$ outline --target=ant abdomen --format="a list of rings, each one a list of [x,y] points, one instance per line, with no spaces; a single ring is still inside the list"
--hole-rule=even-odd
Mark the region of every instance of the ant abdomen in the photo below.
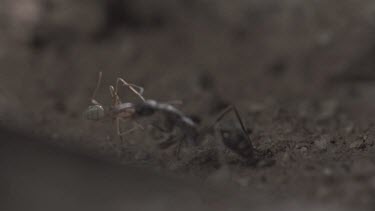
[[[88,120],[97,121],[103,119],[105,116],[104,108],[100,105],[91,105],[93,106],[89,106],[85,111],[84,110],[83,117]]]
[[[250,144],[249,139],[246,134],[239,129],[225,130],[227,129],[219,129],[223,144],[229,149],[238,155],[245,159],[252,159],[253,157],[253,147],[251,143]]]

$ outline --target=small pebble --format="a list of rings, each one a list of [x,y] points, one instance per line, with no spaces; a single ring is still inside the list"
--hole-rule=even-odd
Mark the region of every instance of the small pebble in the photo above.
[[[250,178],[246,177],[239,177],[241,178],[237,178],[236,177],[235,182],[241,186],[242,187],[247,187],[249,184]]]
[[[277,161],[268,159],[259,161],[259,164],[258,162],[257,167],[263,168],[265,167],[269,167],[273,166],[276,162]]]
[[[253,113],[259,113],[263,111],[265,107],[265,106],[259,103],[253,103],[249,106],[249,110]]]
[[[143,151],[138,151],[134,156],[135,159],[138,160],[145,160],[149,157],[148,153],[147,153]]]
[[[207,177],[207,181],[209,184],[216,185],[225,185],[230,183],[232,176],[232,174],[228,166],[222,166],[221,168],[217,170]]]
[[[355,141],[349,145],[349,148],[354,149],[362,149],[366,147],[366,146],[363,140],[358,140],[356,141]]]
[[[320,150],[325,151],[323,150],[327,150],[328,144],[330,140],[330,137],[328,135],[324,135],[322,136],[318,139],[314,141],[315,146]]]
[[[331,168],[324,168],[323,170],[323,174],[326,176],[332,176],[333,172]]]
[[[307,151],[307,147],[304,147],[304,146],[300,148],[300,151],[304,153],[305,152]]]
[[[319,187],[318,188],[316,194],[319,198],[327,198],[329,195],[331,191],[329,187],[327,186],[323,186],[323,185]]]
[[[375,165],[372,161],[366,160],[358,160],[352,164],[351,170],[354,175],[361,176],[367,176],[374,175],[375,173]]]
[[[354,127],[353,123],[348,124],[345,128],[345,132],[348,134],[353,133],[354,129]]]
[[[328,100],[321,103],[321,112],[318,116],[319,121],[320,120],[324,120],[327,119],[331,117],[336,113],[337,113],[338,107],[339,104],[337,100],[333,99],[329,100]]]
[[[282,157],[282,161],[285,163],[289,162],[291,159],[290,155],[288,154],[290,153],[285,152]]]

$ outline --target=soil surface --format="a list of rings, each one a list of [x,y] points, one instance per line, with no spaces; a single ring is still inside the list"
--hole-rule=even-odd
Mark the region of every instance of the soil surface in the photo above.
[[[375,5],[372,1],[336,0],[323,1],[233,1],[148,1],[50,0],[0,0],[0,105],[1,153],[0,168],[9,184],[2,195],[20,197],[19,202],[34,203],[36,210],[49,210],[57,203],[75,204],[75,197],[66,200],[56,197],[54,202],[44,207],[42,198],[48,201],[47,191],[65,191],[63,183],[55,188],[52,184],[64,177],[56,173],[50,177],[51,183],[40,190],[40,198],[31,197],[38,187],[29,179],[26,166],[36,166],[37,172],[29,174],[32,179],[44,174],[37,166],[47,165],[49,169],[54,167],[54,160],[58,172],[76,172],[89,166],[82,175],[93,180],[81,186],[71,187],[67,191],[83,190],[98,183],[98,187],[90,190],[114,190],[115,182],[102,181],[101,169],[111,175],[129,170],[136,173],[123,177],[135,182],[132,190],[139,190],[138,198],[129,205],[148,211],[147,203],[159,204],[159,208],[183,206],[184,197],[199,210],[217,209],[222,204],[242,210],[253,208],[270,210],[289,209],[291,204],[301,207],[326,209],[371,210],[375,209],[375,71],[375,39]],[[91,121],[84,118],[83,112],[90,104],[100,71],[104,74],[95,99],[107,108],[113,104],[108,87],[115,84],[118,77],[145,88],[143,97],[175,106],[197,124],[198,134],[193,141],[186,139],[191,133],[179,125],[171,124],[162,112],[135,120],[142,128],[119,137],[116,133],[115,122],[110,119]],[[115,207],[109,199],[102,202],[92,194],[82,201],[82,210],[123,209],[125,199],[129,192],[117,191]],[[145,186],[152,186],[156,189],[167,186],[176,188],[175,202],[168,204],[169,193],[160,198],[160,204],[149,198],[164,191],[146,194]],[[246,130],[242,129],[234,113],[227,114],[215,127],[210,127],[221,112],[230,105],[236,105]],[[143,102],[125,87],[120,87],[119,96],[123,102]],[[4,205],[9,209],[22,210],[14,198]],[[122,131],[133,127],[134,119],[121,123]],[[245,157],[237,147],[242,144],[247,149]],[[127,186],[117,177],[113,180],[120,186]],[[81,180],[69,177],[73,184],[80,184]],[[136,180],[138,173],[143,180],[150,181],[144,183]],[[37,150],[25,150],[34,148],[28,142],[36,143]],[[18,195],[25,188],[33,191]],[[43,159],[52,159],[44,164]]]

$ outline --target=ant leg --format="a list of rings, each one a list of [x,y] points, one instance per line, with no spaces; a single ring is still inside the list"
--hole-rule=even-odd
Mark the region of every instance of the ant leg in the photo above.
[[[243,121],[239,113],[239,112],[235,106],[233,106],[233,109],[238,120],[240,124],[242,131],[248,142],[248,144],[252,146],[252,143],[249,137],[245,126],[244,125]]]
[[[96,94],[99,88],[101,83],[102,73],[103,72],[99,72],[99,74],[97,84],[95,89],[91,98],[91,102],[95,105],[102,105],[95,99],[96,95]]]
[[[230,105],[230,106],[223,110],[217,118],[211,127],[213,126],[215,127],[215,131],[217,131],[217,126],[216,128],[217,123],[221,121],[230,111],[233,111],[241,127],[241,130],[244,136],[245,136],[248,143],[251,147],[252,149],[252,145],[253,146],[251,141],[246,131],[246,129],[244,125],[243,121],[240,115],[238,110],[237,109],[234,105]]]
[[[184,141],[186,140],[186,135],[181,136],[183,137],[172,135],[170,135],[167,139],[161,143],[158,144],[160,149],[166,149],[176,144],[176,147],[174,153],[179,160],[181,158],[179,157],[183,142]],[[151,124],[152,127],[162,132],[163,133],[170,133],[174,130],[173,129],[171,130],[165,129],[155,124]]]
[[[140,123],[135,120],[133,120],[133,124],[136,128],[137,127],[142,130],[146,130],[145,129]]]
[[[175,136],[170,136],[168,139],[158,144],[159,148],[162,149],[166,149],[170,147],[175,144],[176,144],[177,141]]]
[[[140,90],[135,90],[138,94],[143,95],[144,89],[144,88],[135,84],[129,83],[125,81],[125,80],[121,78],[117,78],[116,84],[116,88],[118,88],[118,85],[120,82],[125,86],[134,88],[132,90],[136,88]]]
[[[162,133],[164,134],[168,134],[169,135],[167,139],[168,140],[163,141],[160,143],[158,145],[160,149],[166,149],[173,145],[177,142],[176,137],[177,136],[171,135],[172,131],[161,127],[154,123],[151,123],[150,125],[151,127],[156,129]]]
[[[183,142],[184,140],[185,142],[185,137],[186,139],[185,134],[180,141],[179,139],[177,146],[176,145],[177,149],[176,147],[176,153],[175,151],[177,159],[180,159],[180,154]]]
[[[117,118],[117,124],[116,122],[117,126],[117,133],[121,138],[124,135],[129,134],[129,133],[134,131],[138,129],[140,129],[144,130],[144,127],[138,123],[137,122],[133,122],[134,127],[126,131],[121,131],[121,129],[120,125],[121,121],[123,122],[127,122],[125,121],[121,118]]]
[[[164,133],[169,133],[170,131],[161,127],[154,123],[151,123],[150,126]]]
[[[134,93],[143,101],[145,101],[144,97],[143,96],[144,88],[134,84],[131,84],[127,82],[123,79],[121,78],[117,78],[115,91],[117,94],[118,89],[118,85],[120,82],[125,86],[126,86]],[[136,90],[136,88],[138,89],[140,90]]]
[[[114,106],[120,104],[121,104],[121,102],[120,97],[119,97],[117,92],[113,86],[111,86],[113,85],[109,86],[110,93],[112,98],[112,105]]]
[[[217,117],[213,124],[210,127],[216,126],[218,122],[219,123],[230,111],[233,111],[234,107],[235,106],[231,105],[227,107],[223,110],[221,112]]]
[[[210,127],[214,126],[218,123],[231,111],[233,111],[234,112],[237,119],[240,124],[242,130],[246,135],[246,129],[243,122],[238,110],[237,109],[234,105],[230,105],[221,112],[218,116],[214,122]]]
[[[116,118],[116,128],[117,134],[120,138],[121,144],[122,146],[124,142],[123,140],[123,137],[119,134],[121,134],[120,123],[120,118]]]

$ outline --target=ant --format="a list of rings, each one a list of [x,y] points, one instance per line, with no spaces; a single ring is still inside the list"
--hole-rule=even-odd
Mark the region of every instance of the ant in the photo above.
[[[195,122],[175,107],[167,103],[161,103],[154,100],[146,100],[143,96],[144,88],[137,85],[126,82],[123,78],[117,78],[115,87],[111,85],[109,88],[112,100],[112,104],[109,108],[105,109],[104,106],[95,99],[96,93],[100,86],[102,76],[102,72],[100,72],[98,81],[91,100],[92,105],[87,108],[84,112],[84,118],[89,120],[98,121],[109,117],[116,121],[117,135],[121,137],[137,129],[145,129],[135,121],[139,118],[142,117],[150,116],[157,112],[162,113],[174,125],[179,127],[193,137],[197,130],[197,126]],[[137,103],[129,102],[122,102],[118,94],[118,88],[120,84],[127,87],[141,99],[141,102]],[[120,123],[130,119],[133,120],[134,127],[127,131],[121,131]]]
[[[198,145],[199,139],[208,133],[209,129],[214,129],[215,135],[220,137],[224,146],[246,160],[252,160],[254,156],[253,153],[254,149],[251,141],[247,133],[243,122],[237,109],[234,105],[229,106],[221,112],[211,126],[204,128],[199,128],[197,124],[189,117],[175,107],[168,103],[163,103],[148,99],[146,100],[143,96],[144,88],[134,84],[129,83],[122,78],[117,78],[115,86],[109,86],[109,88],[112,100],[112,104],[109,108],[105,109],[102,104],[95,99],[96,94],[100,86],[102,76],[102,72],[100,72],[98,81],[91,100],[92,105],[87,108],[84,112],[84,118],[95,121],[101,120],[109,117],[114,120],[116,124],[117,134],[122,140],[122,135],[123,136],[137,129],[145,129],[141,125],[136,122],[138,118],[150,116],[158,112],[162,114],[173,126],[181,129],[184,133],[182,139],[189,139],[194,145]],[[119,85],[126,86],[141,99],[141,102],[136,103],[130,102],[122,102],[118,94],[118,89]],[[231,110],[235,115],[241,127],[237,128],[232,125],[223,126],[220,122]],[[121,131],[120,123],[127,120],[133,120],[134,127],[127,131]],[[167,148],[174,144],[177,141],[172,138],[158,145],[162,148]],[[178,154],[182,143],[181,139],[178,143],[176,154]],[[159,127],[154,125],[156,128],[165,132],[171,132],[169,131],[165,131]]]

